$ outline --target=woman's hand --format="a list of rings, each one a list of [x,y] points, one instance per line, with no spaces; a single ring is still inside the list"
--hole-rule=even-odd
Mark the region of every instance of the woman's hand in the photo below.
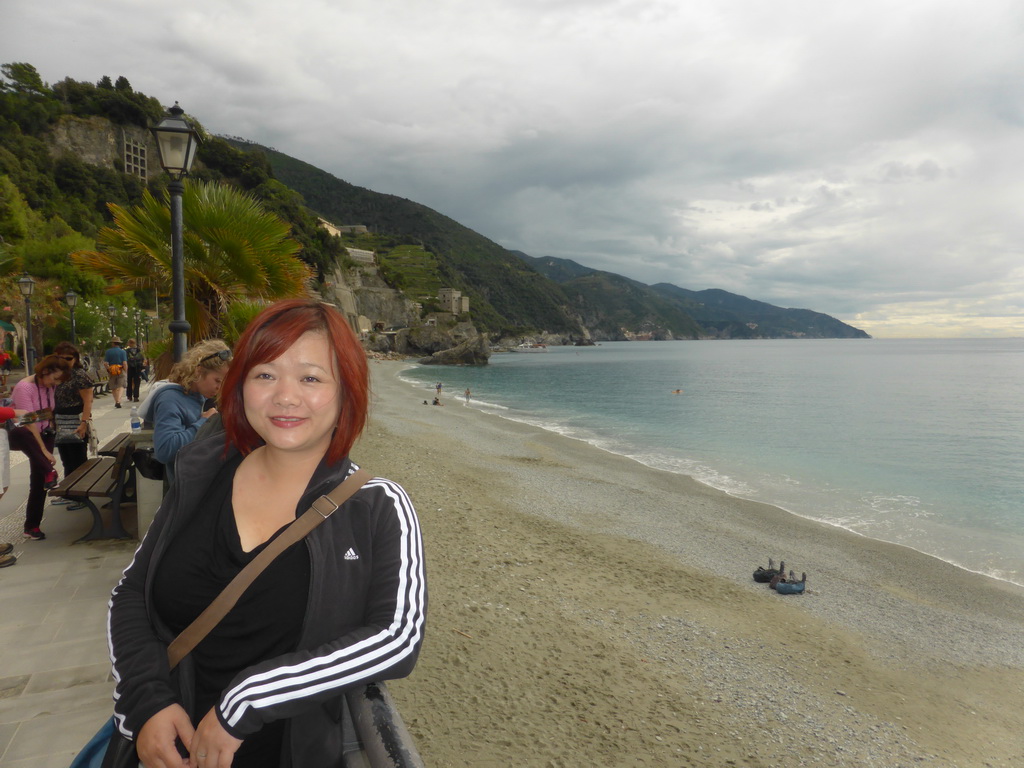
[[[201,416],[208,419],[218,412],[217,411],[216,407],[205,410],[202,412]]]
[[[148,720],[140,730],[136,742],[136,747],[140,762],[147,768],[183,768],[189,765],[189,760],[180,756],[176,744],[178,738],[188,749],[192,742],[195,732],[186,711],[179,704],[173,704],[159,711]]]
[[[241,745],[243,741],[230,735],[222,726],[215,711],[211,709],[203,718],[196,730],[191,743],[189,764],[189,768],[230,768],[234,755]]]
[[[86,421],[82,421],[79,425],[75,432],[78,437],[84,439],[87,433],[88,425]]]
[[[45,457],[51,464],[55,465],[56,459],[53,454],[44,448],[43,453]]]

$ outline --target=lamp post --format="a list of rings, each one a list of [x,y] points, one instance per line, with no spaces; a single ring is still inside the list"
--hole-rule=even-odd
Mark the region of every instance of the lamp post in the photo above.
[[[107,309],[110,325],[110,334],[111,340],[116,334],[115,323],[116,309],[113,304],[109,304]]]
[[[184,112],[176,102],[165,117],[152,131],[157,143],[162,167],[171,177],[168,189],[170,194],[171,234],[172,293],[173,317],[169,327],[173,335],[173,360],[178,363],[184,356],[187,346],[187,335],[191,327],[185,318],[184,293],[183,230],[182,199],[184,188],[183,177],[189,173],[200,139],[199,134],[183,116]]]
[[[31,297],[34,291],[35,282],[26,271],[18,281],[19,288],[25,300],[26,314],[26,375],[30,375],[35,363],[35,351],[32,334]]]
[[[135,338],[137,346],[141,349],[142,342],[140,330],[140,326],[141,318],[140,313],[138,309],[134,310],[135,332]]]
[[[149,333],[152,320],[149,316],[144,316],[145,340],[148,349],[150,341],[150,337]]]
[[[70,321],[70,340],[73,345],[77,345],[75,317],[75,309],[77,305],[79,296],[72,290],[69,290],[65,297],[66,303],[69,309]]]

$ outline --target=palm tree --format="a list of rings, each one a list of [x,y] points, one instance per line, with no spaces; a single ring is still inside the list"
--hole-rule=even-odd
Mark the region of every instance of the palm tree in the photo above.
[[[188,181],[183,195],[185,298],[186,318],[191,325],[190,341],[219,336],[230,306],[236,302],[259,302],[309,294],[310,269],[297,258],[301,245],[289,237],[289,224],[261,207],[258,200],[232,186]],[[166,196],[161,202],[146,190],[141,204],[128,209],[109,203],[114,226],[103,228],[97,235],[97,250],[71,253],[71,262],[84,270],[100,276],[108,283],[107,293],[156,289],[158,294],[169,295],[171,287],[170,211]]]

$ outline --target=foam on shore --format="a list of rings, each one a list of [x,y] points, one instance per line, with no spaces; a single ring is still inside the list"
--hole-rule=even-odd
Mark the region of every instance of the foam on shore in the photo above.
[[[376,396],[369,429],[352,454],[370,469],[405,484],[418,508],[425,532],[431,593],[428,641],[414,677],[392,686],[429,765],[724,765],[729,758],[739,765],[895,765],[920,759],[930,765],[1011,765],[1021,758],[1020,733],[1024,724],[1024,589],[962,570],[909,549],[872,540],[729,495],[677,474],[661,471],[584,443],[462,406],[460,397],[444,397],[445,407],[425,406],[416,392],[396,378],[402,363],[371,363]],[[750,572],[770,556],[809,576],[809,594],[785,599],[752,582]]]

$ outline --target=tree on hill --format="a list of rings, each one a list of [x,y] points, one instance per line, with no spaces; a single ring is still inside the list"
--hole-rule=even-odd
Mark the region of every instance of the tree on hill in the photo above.
[[[301,245],[289,237],[289,224],[265,210],[251,196],[233,187],[188,181],[183,199],[186,317],[191,326],[191,341],[220,335],[233,302],[272,300],[306,294],[310,270],[296,257]],[[167,197],[160,201],[147,191],[140,205],[129,208],[110,205],[114,226],[102,228],[97,236],[97,250],[82,250],[71,254],[71,263],[108,281],[107,293],[154,290],[163,295],[170,294],[170,212]]]

